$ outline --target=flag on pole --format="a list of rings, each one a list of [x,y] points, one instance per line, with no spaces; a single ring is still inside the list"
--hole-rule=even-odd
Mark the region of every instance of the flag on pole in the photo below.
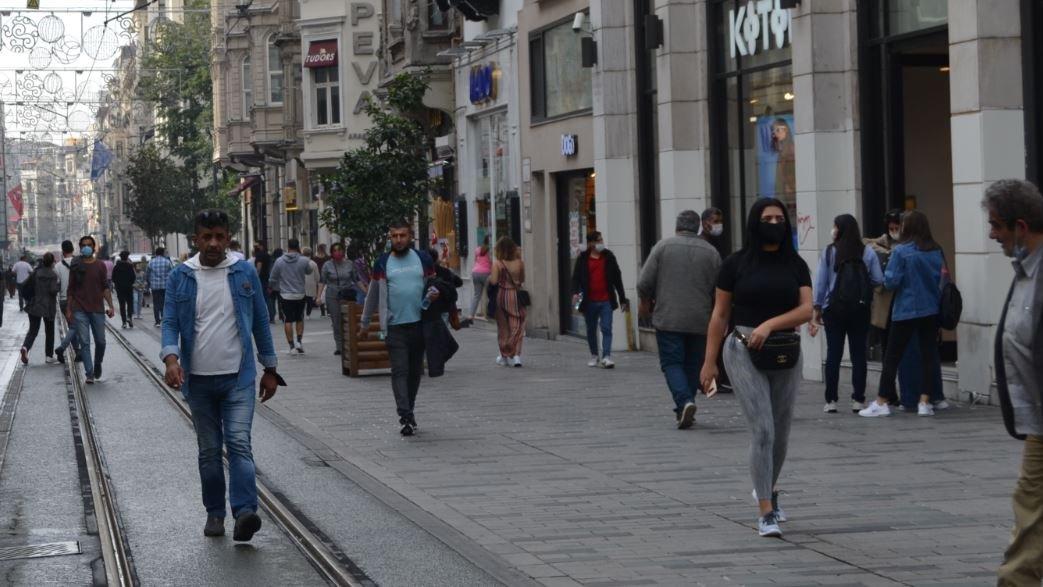
[[[113,159],[113,155],[111,151],[100,139],[96,139],[94,143],[91,171],[91,181],[98,179],[107,168]]]
[[[11,203],[17,217],[9,219],[12,222],[16,222],[20,221],[23,213],[23,198],[22,187],[20,183],[6,193]]]

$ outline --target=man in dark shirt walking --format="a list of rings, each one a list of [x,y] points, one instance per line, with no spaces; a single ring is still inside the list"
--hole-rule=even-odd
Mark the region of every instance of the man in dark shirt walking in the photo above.
[[[66,318],[70,325],[75,325],[80,346],[79,354],[84,367],[86,384],[91,384],[101,380],[105,345],[105,318],[115,316],[111,293],[108,287],[108,274],[106,266],[95,258],[96,242],[90,235],[81,238],[79,242],[81,256],[78,262],[71,265]],[[95,354],[92,361],[90,350],[92,332],[95,344]]]
[[[614,254],[606,249],[601,232],[593,231],[587,235],[587,249],[580,254],[576,261],[571,282],[573,302],[584,315],[588,345],[591,353],[591,359],[588,363],[589,367],[613,368],[615,364],[611,359],[613,336],[613,312],[620,307],[625,313],[629,308],[629,303],[626,297],[620,268]],[[599,355],[597,335],[599,324],[602,335],[602,351]]]
[[[135,266],[129,261],[129,251],[122,251],[119,256],[119,260],[115,263],[112,274],[112,282],[116,292],[119,305],[122,324],[121,328],[133,328],[134,306],[133,300],[134,292],[133,288],[136,279]]]

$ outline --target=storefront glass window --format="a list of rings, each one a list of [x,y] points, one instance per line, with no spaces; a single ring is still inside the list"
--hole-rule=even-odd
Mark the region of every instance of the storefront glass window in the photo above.
[[[948,0],[890,0],[887,4],[888,35],[895,35],[917,31],[947,24],[948,9]]]
[[[478,216],[476,226],[475,242],[480,244],[486,235],[491,235],[493,241],[503,236],[512,236],[517,214],[517,192],[510,188],[510,157],[507,118],[505,111],[481,118],[478,122],[479,132],[476,190],[476,203]]]
[[[717,18],[723,25],[717,39],[719,69],[715,75],[714,105],[716,130],[714,145],[715,184],[714,203],[725,211],[729,237],[733,249],[741,246],[746,212],[757,197],[775,197],[786,203],[793,225],[797,226],[794,127],[794,96],[790,60],[790,11],[782,9],[757,12],[758,3],[723,0],[716,3]]]

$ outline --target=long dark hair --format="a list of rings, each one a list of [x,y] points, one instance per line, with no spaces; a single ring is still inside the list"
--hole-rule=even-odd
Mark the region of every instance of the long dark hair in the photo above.
[[[861,231],[857,221],[852,214],[843,214],[836,217],[834,222],[838,232],[837,237],[832,245],[834,256],[834,269],[838,269],[845,262],[851,260],[859,260],[863,257],[865,246],[862,241]]]
[[[745,239],[743,247],[740,252],[748,260],[753,260],[763,252],[763,247],[766,243],[760,237],[759,228],[763,211],[769,207],[777,207],[783,212],[786,237],[780,245],[779,253],[786,257],[799,258],[792,239],[793,230],[786,206],[780,199],[766,197],[757,199],[750,209],[748,215]]]
[[[928,251],[939,250],[940,246],[933,238],[928,219],[925,214],[917,210],[908,211],[903,215],[901,229],[901,244],[913,243],[919,251]]]

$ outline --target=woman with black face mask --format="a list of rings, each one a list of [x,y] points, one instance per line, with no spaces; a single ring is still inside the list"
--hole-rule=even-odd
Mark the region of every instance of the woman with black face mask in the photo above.
[[[714,309],[708,329],[707,350],[700,377],[703,390],[713,389],[718,372],[717,358],[723,342],[723,358],[736,396],[750,426],[753,437],[750,454],[750,469],[760,516],[758,520],[759,535],[769,537],[782,537],[778,523],[787,520],[778,503],[777,481],[786,455],[791,421],[801,373],[799,327],[811,320],[813,312],[810,270],[795,249],[792,227],[784,203],[774,198],[760,198],[750,209],[744,247],[723,261],[718,279]],[[729,324],[734,329],[728,334]]]

